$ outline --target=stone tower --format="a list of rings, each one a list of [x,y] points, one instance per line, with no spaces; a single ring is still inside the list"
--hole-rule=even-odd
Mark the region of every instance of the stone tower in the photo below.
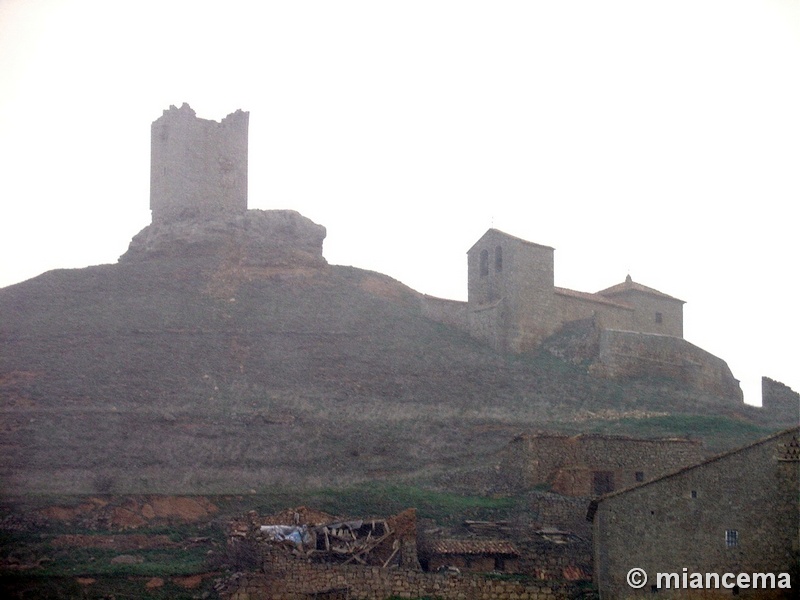
[[[498,349],[515,352],[523,352],[535,347],[557,328],[554,294],[554,249],[517,238],[495,229],[489,229],[468,252],[468,303],[470,307],[470,326],[472,331]]]
[[[151,124],[151,187],[150,206],[154,223],[163,223],[195,218],[211,219],[226,215],[241,214],[247,210],[247,166],[249,113],[239,110],[227,116],[219,122],[197,118],[194,110],[185,103],[179,108],[172,106],[158,119]]]

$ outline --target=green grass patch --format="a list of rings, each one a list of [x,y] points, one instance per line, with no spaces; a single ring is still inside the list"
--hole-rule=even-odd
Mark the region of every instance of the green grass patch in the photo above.
[[[432,519],[440,524],[458,524],[464,519],[502,519],[519,507],[521,500],[515,497],[498,498],[473,495],[466,495],[437,491],[416,486],[382,482],[370,482],[346,487],[288,492],[281,490],[249,496],[230,498],[227,503],[217,502],[226,513],[233,514],[255,509],[262,514],[271,514],[290,507],[307,506],[338,516],[351,517],[388,516],[409,508],[417,509],[418,517]]]
[[[356,486],[340,490],[327,490],[315,494],[321,509],[334,514],[351,515],[384,515],[393,514],[410,507],[416,508],[420,517],[432,519],[441,524],[449,524],[466,519],[488,519],[505,515],[519,504],[515,498],[494,498],[482,496],[462,495],[397,484],[373,483]]]
[[[124,551],[90,548],[73,547],[66,549],[55,549],[39,546],[26,548],[26,552],[32,556],[47,557],[40,566],[28,571],[38,577],[54,577],[81,576],[85,577],[108,576],[137,576],[162,577],[188,575],[204,572],[207,568],[207,547],[200,546],[191,548],[155,549]],[[111,561],[116,558],[123,555],[132,557],[138,562],[118,564]],[[0,570],[0,577],[10,576],[13,572]]]
[[[624,418],[612,421],[600,420],[581,424],[583,430],[595,433],[627,435],[646,438],[676,437],[701,440],[708,451],[723,451],[745,445],[773,433],[774,429],[757,425],[743,420],[722,416],[717,416],[682,414],[674,414],[662,416],[643,418]]]

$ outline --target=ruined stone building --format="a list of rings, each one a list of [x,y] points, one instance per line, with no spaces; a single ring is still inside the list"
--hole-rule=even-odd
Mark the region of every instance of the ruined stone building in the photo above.
[[[794,427],[748,445],[631,488],[602,497],[589,511],[594,527],[594,579],[603,600],[648,597],[655,593],[662,597],[722,597],[787,598],[796,596],[800,549],[800,427]],[[790,573],[792,590],[746,589],[742,586],[719,584],[716,590],[676,589],[673,580],[668,590],[663,579],[658,585],[657,573],[681,573],[684,567],[688,573],[747,573]],[[647,584],[636,591],[627,584],[626,575],[634,567],[642,569],[649,575]]]
[[[248,125],[249,113],[238,110],[218,122],[197,118],[194,110],[185,103],[179,108],[172,106],[158,119],[151,124],[151,190],[150,205],[154,223],[174,221],[187,218],[212,218],[222,215],[243,214],[247,209]]]
[[[517,479],[516,484],[523,489],[542,487],[562,495],[582,497],[598,496],[651,480],[682,467],[697,463],[702,459],[701,442],[684,439],[643,439],[624,436],[593,434],[568,435],[559,433],[540,432],[520,435],[513,439],[504,451],[500,468],[504,473]]]
[[[767,377],[762,377],[762,408],[775,422],[782,423],[787,426],[791,426],[800,423],[800,394],[784,384]]]

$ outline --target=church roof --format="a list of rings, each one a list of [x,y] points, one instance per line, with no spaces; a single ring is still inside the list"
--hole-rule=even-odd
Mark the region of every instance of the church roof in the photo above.
[[[629,274],[623,283],[618,284],[597,292],[598,295],[607,296],[614,296],[629,292],[636,292],[684,303],[686,302],[663,293],[653,288],[648,287],[633,281]]]
[[[582,300],[618,307],[630,310],[634,310],[633,307],[626,303],[597,294],[573,290],[566,288],[554,287],[554,293],[562,295],[572,297]]]
[[[498,235],[518,243],[529,245],[535,247],[554,250],[552,247],[532,242],[506,233],[500,230],[494,228],[490,228],[479,238],[467,252],[468,254],[488,236],[492,235],[493,236]]]

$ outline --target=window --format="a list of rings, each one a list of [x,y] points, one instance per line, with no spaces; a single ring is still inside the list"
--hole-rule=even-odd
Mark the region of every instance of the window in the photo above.
[[[726,547],[729,548],[738,547],[738,530],[725,530],[725,537]]]
[[[605,471],[597,471],[593,473],[593,492],[597,497],[614,491],[614,476],[613,472]]]
[[[488,259],[488,250],[483,250],[480,254],[480,276],[482,277],[487,276],[489,272]]]
[[[691,490],[691,498],[695,499],[696,497],[697,499],[697,491],[695,490]]]
[[[661,324],[663,321],[663,316],[661,312],[656,312],[655,315],[655,321],[657,324]]]
[[[495,272],[502,272],[503,265],[502,246],[497,246],[495,250]]]
[[[643,482],[644,480],[644,473],[640,471],[636,471],[638,472],[635,472],[635,481],[638,482]]]

